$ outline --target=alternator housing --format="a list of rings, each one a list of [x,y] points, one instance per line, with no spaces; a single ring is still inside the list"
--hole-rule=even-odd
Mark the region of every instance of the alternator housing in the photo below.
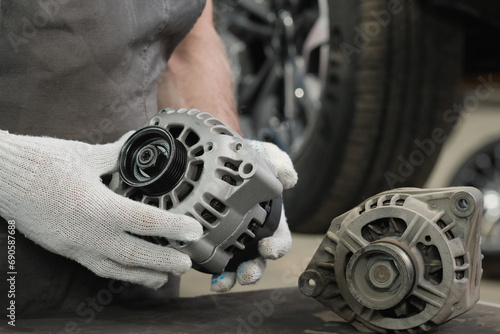
[[[236,133],[210,114],[194,109],[163,109],[142,128],[135,133],[124,146],[120,159],[120,173],[115,173],[109,185],[112,190],[126,197],[175,213],[191,216],[200,222],[204,231],[202,238],[194,242],[184,243],[159,237],[145,238],[150,241],[178,249],[191,257],[195,269],[210,273],[219,273],[225,270],[235,270],[240,262],[258,256],[257,243],[262,238],[272,235],[276,229],[280,219],[282,207],[281,201],[282,185],[271,166],[265,161]],[[164,161],[155,160],[160,155]],[[179,175],[172,180],[170,175]]]
[[[305,295],[313,297],[352,324],[383,333],[392,332],[406,332],[413,333],[429,330],[469,310],[479,300],[479,285],[482,274],[479,230],[482,211],[482,194],[475,188],[462,187],[433,190],[417,189],[398,189],[382,193],[367,200],[352,210],[334,219],[326,235],[299,281],[299,287]]]

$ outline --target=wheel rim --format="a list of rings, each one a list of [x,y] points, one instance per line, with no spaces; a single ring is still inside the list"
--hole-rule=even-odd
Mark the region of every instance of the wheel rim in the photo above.
[[[275,143],[295,158],[300,155],[313,132],[314,126],[318,120],[321,103],[326,88],[330,33],[329,9],[327,0],[310,1],[304,0],[283,0],[279,1],[261,0],[225,1],[225,9],[230,8],[230,12],[224,11],[224,16],[231,16],[222,19],[224,28],[222,33],[229,50],[239,102],[239,108],[242,112],[242,127],[246,136]]]

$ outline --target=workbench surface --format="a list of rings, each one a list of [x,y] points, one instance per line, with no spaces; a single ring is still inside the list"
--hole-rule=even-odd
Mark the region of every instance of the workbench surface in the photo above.
[[[266,290],[228,294],[210,295],[193,298],[182,298],[160,303],[152,302],[128,305],[107,305],[92,314],[89,310],[79,313],[56,311],[48,312],[35,318],[16,319],[15,332],[50,333],[118,333],[122,334],[133,333],[145,334],[150,333],[243,333],[247,334],[268,333],[305,333],[309,334],[344,333],[360,333],[355,328],[346,323],[327,308],[312,298],[303,296],[297,288],[287,288],[285,289]],[[500,332],[500,309],[493,305],[480,304],[467,313],[435,329],[430,333],[479,333],[483,334]],[[1,333],[14,327],[0,327]]]

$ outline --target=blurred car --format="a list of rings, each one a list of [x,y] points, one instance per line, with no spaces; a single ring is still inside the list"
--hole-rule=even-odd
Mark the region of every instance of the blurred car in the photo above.
[[[481,232],[482,237],[481,248],[484,256],[483,265],[486,274],[491,277],[492,276],[500,277],[500,269],[497,264],[500,259],[500,138],[481,147],[471,154],[457,170],[450,183],[451,186],[459,186],[463,185],[475,187],[482,191],[484,198],[484,208]]]

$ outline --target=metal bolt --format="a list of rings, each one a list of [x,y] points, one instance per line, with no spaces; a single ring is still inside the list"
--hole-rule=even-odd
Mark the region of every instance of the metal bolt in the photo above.
[[[144,177],[151,177],[158,174],[161,170],[163,165],[161,161],[164,161],[161,148],[154,145],[147,145],[139,151],[136,160],[139,171]]]
[[[148,147],[145,147],[140,153],[139,158],[139,162],[144,165],[146,165],[152,162],[153,158],[154,160],[155,153],[152,148]]]
[[[386,283],[389,279],[391,274],[388,268],[382,265],[378,265],[374,270],[374,278],[377,282],[382,283]]]
[[[399,272],[393,260],[387,259],[375,261],[369,270],[368,278],[375,288],[385,289],[390,288],[394,285],[399,275]]]

